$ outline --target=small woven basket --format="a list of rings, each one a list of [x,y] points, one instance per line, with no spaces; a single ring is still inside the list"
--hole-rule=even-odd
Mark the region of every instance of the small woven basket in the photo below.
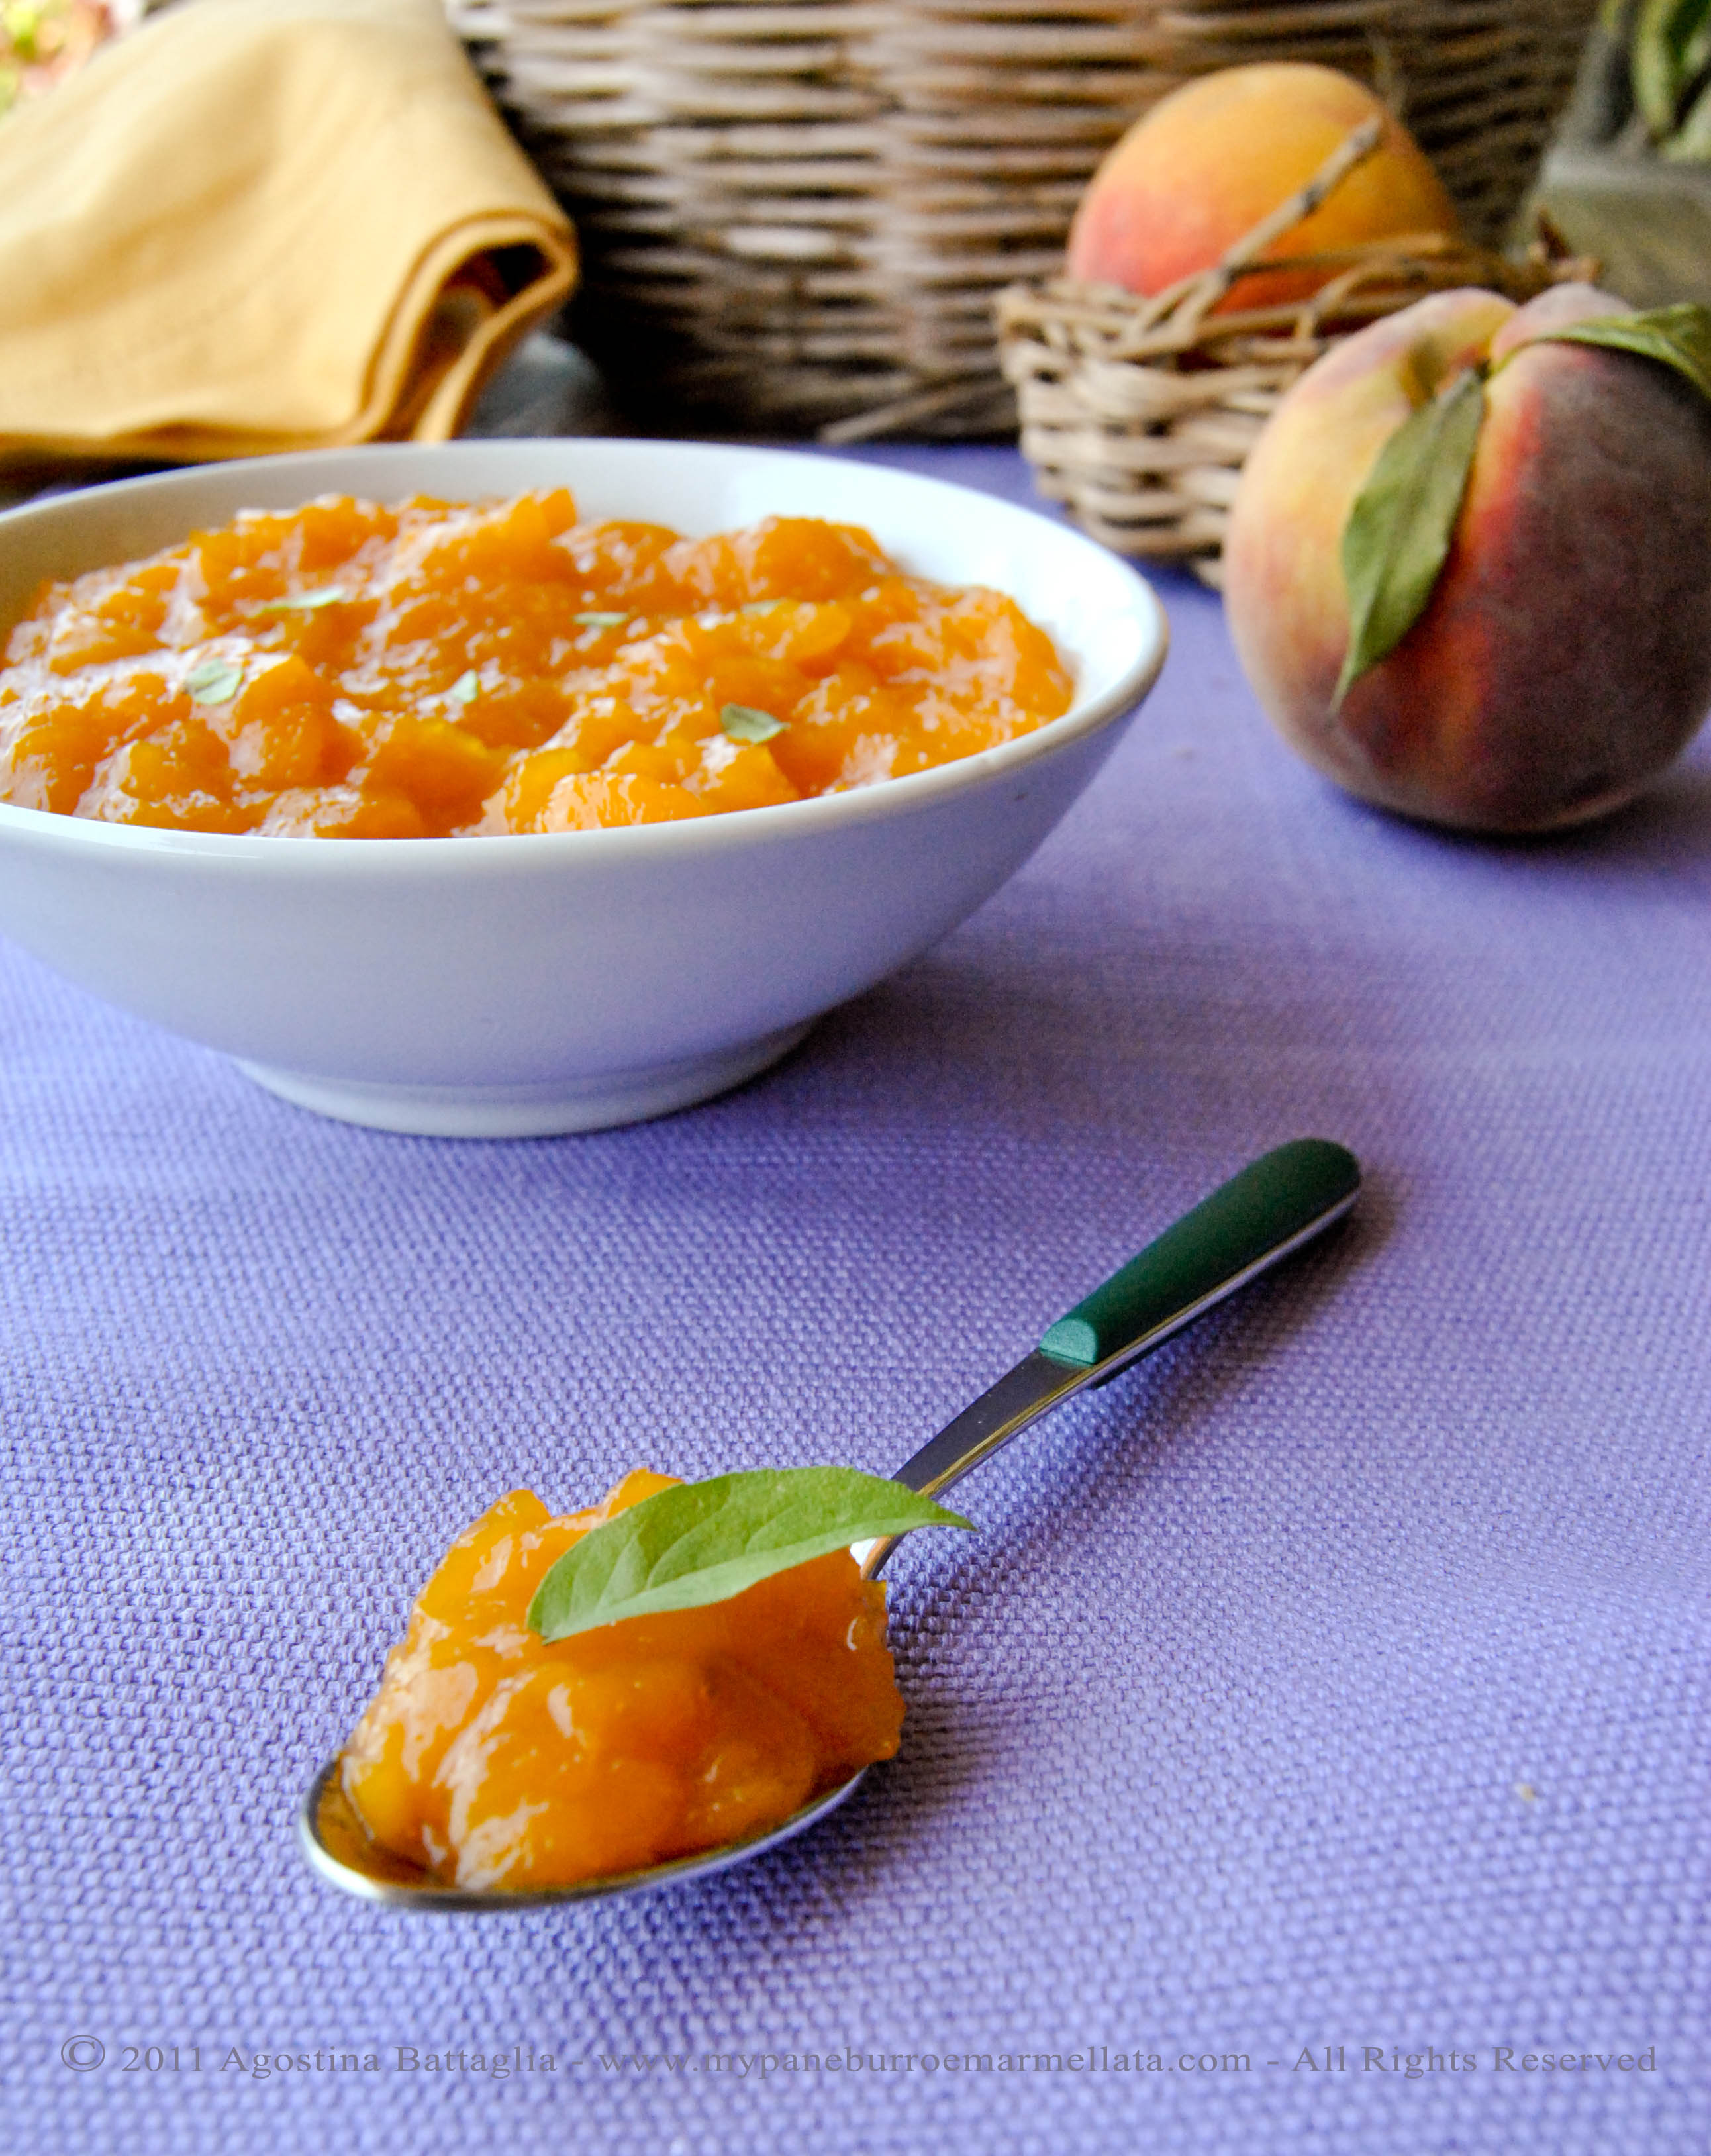
[[[1082,529],[1129,557],[1179,562],[1216,588],[1227,514],[1249,449],[1285,393],[1313,362],[1351,333],[1436,291],[1477,285],[1522,302],[1557,282],[1596,278],[1596,261],[1568,255],[1546,226],[1524,261],[1429,234],[1301,256],[1257,258],[1315,208],[1378,144],[1380,129],[1371,121],[1353,132],[1312,182],[1233,246],[1218,265],[1146,300],[1112,286],[1062,280],[1007,288],[997,299],[1002,367],[1018,393],[1023,449],[1043,495],[1066,504]],[[1244,280],[1290,267],[1326,279],[1307,300],[1243,309],[1238,304]]]
[[[624,390],[674,412],[722,415],[746,426],[856,437],[886,432],[983,434],[1014,424],[1014,403],[999,372],[990,306],[1002,286],[1056,272],[1074,206],[1097,162],[1132,121],[1185,79],[1263,58],[1320,60],[1374,82],[1434,160],[1473,239],[1489,244],[1506,232],[1566,96],[1596,0],[1294,0],[1259,8],[1233,0],[446,0],[519,134],[577,221],[585,264],[575,331]]]

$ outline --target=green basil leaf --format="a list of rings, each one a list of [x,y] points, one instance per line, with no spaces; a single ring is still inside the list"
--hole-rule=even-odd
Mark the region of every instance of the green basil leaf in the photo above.
[[[1632,353],[1672,367],[1707,398],[1711,399],[1711,309],[1702,304],[1683,302],[1634,315],[1600,317],[1547,332],[1539,341],[1569,341]]]
[[[573,619],[579,624],[604,630],[621,626],[629,618],[626,613],[592,611],[578,613]]]
[[[184,685],[194,702],[204,706],[218,706],[229,701],[235,696],[244,680],[242,665],[224,657],[211,657],[199,663],[186,677]]]
[[[734,1473],[666,1488],[594,1529],[557,1560],[544,1577],[529,1607],[527,1622],[544,1640],[553,1641],[629,1618],[700,1607],[731,1599],[760,1580],[857,1542],[936,1525],[971,1527],[971,1523],[894,1481],[841,1466]]]
[[[722,728],[727,737],[742,742],[759,743],[770,740],[785,729],[784,723],[765,711],[735,702],[727,702],[722,706],[720,721]]]
[[[448,700],[459,704],[467,705],[474,701],[480,692],[480,677],[475,670],[468,670],[455,680],[446,692]]]
[[[1470,368],[1403,422],[1385,444],[1349,515],[1342,541],[1342,560],[1350,612],[1349,642],[1333,700],[1338,706],[1354,681],[1396,646],[1424,612],[1449,551],[1483,417],[1485,389],[1479,372]]]
[[[332,604],[347,603],[348,594],[339,586],[329,586],[264,603],[257,610],[261,613],[279,612],[306,612],[316,610]]]

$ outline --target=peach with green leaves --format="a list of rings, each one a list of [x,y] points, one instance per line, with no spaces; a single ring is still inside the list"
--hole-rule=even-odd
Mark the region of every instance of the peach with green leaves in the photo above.
[[[1488,291],[1437,294],[1351,336],[1303,374],[1279,405],[1245,466],[1225,541],[1225,583],[1231,637],[1259,701],[1287,741],[1351,793],[1412,817],[1469,830],[1524,833],[1581,822],[1624,803],[1674,758],[1711,709],[1711,315],[1688,305],[1638,316],[1594,287],[1564,285],[1518,307]]]

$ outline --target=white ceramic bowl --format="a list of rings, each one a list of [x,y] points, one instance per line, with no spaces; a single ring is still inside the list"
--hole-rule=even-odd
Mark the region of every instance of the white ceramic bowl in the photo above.
[[[1078,693],[1070,713],[1025,737],[939,768],[832,797],[681,822],[591,833],[383,841],[203,834],[115,825],[0,804],[0,931],[83,987],[176,1033],[226,1052],[276,1094],[321,1112],[394,1131],[460,1136],[527,1136],[603,1127],[687,1106],[748,1078],[787,1052],[817,1017],[926,949],[992,894],[1029,857],[1097,770],[1163,663],[1167,630],[1158,600],[1127,564],[1055,521],[971,491],[877,466],[742,446],[568,439],[365,448],[193,469],[55,497],[0,516],[0,629],[9,629],[40,583],[151,552],[250,507],[286,508],[327,493],[479,500],[568,484],[583,515],[638,516],[699,536],[787,512],[865,525],[902,566],[949,584],[988,583],[1012,595],[1074,664]]]

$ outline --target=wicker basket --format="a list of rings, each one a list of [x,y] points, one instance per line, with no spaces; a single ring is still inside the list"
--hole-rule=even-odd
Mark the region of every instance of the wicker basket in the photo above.
[[[978,434],[1013,424],[1013,404],[998,372],[990,303],[1005,285],[1056,272],[1075,203],[1098,159],[1133,118],[1184,79],[1242,60],[1318,59],[1376,82],[1433,157],[1476,239],[1498,239],[1518,206],[1567,91],[1595,0],[1303,0],[1260,8],[1161,0],[448,0],[449,10],[526,142],[578,222],[586,263],[575,330],[627,394],[763,429]]]
[[[1003,370],[1018,391],[1022,445],[1043,495],[1066,504],[1077,524],[1103,543],[1131,557],[1181,562],[1216,587],[1227,512],[1248,450],[1288,387],[1338,340],[1432,292],[1477,285],[1523,301],[1558,281],[1596,277],[1596,262],[1565,254],[1546,228],[1523,262],[1431,234],[1266,261],[1261,273],[1271,278],[1287,263],[1327,279],[1308,301],[1242,309],[1241,288],[1261,252],[1282,239],[1378,145],[1376,122],[1355,130],[1313,181],[1232,248],[1220,265],[1147,300],[1112,287],[1059,280],[1005,289],[997,301]]]

